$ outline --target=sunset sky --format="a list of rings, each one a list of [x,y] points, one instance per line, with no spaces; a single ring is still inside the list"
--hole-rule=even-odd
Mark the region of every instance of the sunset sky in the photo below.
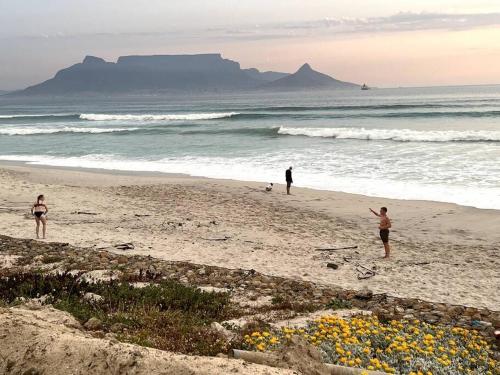
[[[17,89],[50,78],[57,70],[82,60],[85,55],[96,55],[114,62],[119,55],[142,54],[170,54],[220,52],[224,57],[240,62],[243,67],[255,67],[261,70],[294,71],[306,61],[316,69],[339,79],[381,87],[500,83],[500,0],[384,0],[240,0],[181,0],[150,0],[146,1],[128,0],[23,0],[0,0],[0,89]]]

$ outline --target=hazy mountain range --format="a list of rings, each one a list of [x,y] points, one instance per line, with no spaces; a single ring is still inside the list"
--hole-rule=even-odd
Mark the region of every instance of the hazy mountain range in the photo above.
[[[107,62],[101,58],[87,55],[82,62],[58,71],[54,77],[43,82],[15,92],[9,95],[59,95],[97,93],[115,94],[128,93],[149,93],[187,91],[221,91],[268,90],[289,91],[307,89],[337,89],[360,88],[356,84],[340,81],[329,76],[315,71],[308,64],[304,64],[298,71],[292,74],[279,72],[261,72],[256,69],[241,69],[240,64],[234,61],[222,58],[221,54],[200,54],[192,55],[121,56],[116,62]]]

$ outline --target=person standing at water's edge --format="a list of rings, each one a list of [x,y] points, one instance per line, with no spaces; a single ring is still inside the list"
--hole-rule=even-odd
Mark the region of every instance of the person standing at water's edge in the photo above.
[[[39,233],[40,223],[42,223],[42,227],[43,239],[47,238],[46,237],[46,232],[47,218],[48,208],[46,204],[44,195],[39,195],[36,201],[33,205],[31,210],[32,215],[34,215],[36,224],[36,238],[39,239]]]
[[[375,215],[380,218],[379,231],[380,229],[380,237],[383,243],[385,251],[385,255],[384,258],[389,258],[390,254],[389,235],[389,230],[392,226],[390,218],[387,215],[387,208],[382,206],[379,213],[375,212],[374,210],[370,208],[370,211]]]
[[[287,189],[287,195],[290,195],[290,190],[292,182],[293,184],[292,173],[292,166],[291,166],[286,170],[285,174]]]

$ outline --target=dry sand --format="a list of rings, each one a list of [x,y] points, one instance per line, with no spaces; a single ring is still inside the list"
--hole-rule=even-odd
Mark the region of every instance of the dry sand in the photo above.
[[[48,307],[32,309],[21,306],[20,308],[0,308],[0,373],[5,374],[96,375],[104,374],[117,375],[146,375],[153,374],[166,375],[239,374],[272,375],[291,375],[297,373],[290,370],[273,368],[261,365],[245,363],[240,360],[182,355],[128,344],[120,343],[115,339],[96,338],[81,330],[78,322],[70,314]]]
[[[6,164],[0,166],[0,233],[23,238],[34,238],[34,220],[27,214],[37,194],[46,194],[49,212],[48,240],[98,248],[107,248],[119,243],[132,242],[135,248],[127,251],[113,250],[125,254],[141,254],[166,259],[236,268],[254,269],[267,274],[301,279],[353,289],[369,288],[375,292],[383,292],[393,295],[500,310],[500,211],[484,210],[437,202],[393,200],[334,192],[294,188],[292,196],[286,196],[283,185],[276,185],[272,193],[263,192],[264,184],[177,176],[113,173]],[[389,261],[382,260],[383,250],[377,232],[378,219],[369,213],[368,207],[376,208],[386,205],[393,222],[392,238],[393,256]],[[376,276],[366,280],[358,280],[355,263],[376,268]],[[341,247],[358,245],[358,250],[344,250],[328,253],[316,251],[315,247]],[[325,267],[330,260],[340,265],[336,271]],[[226,236],[230,239],[216,241]]]

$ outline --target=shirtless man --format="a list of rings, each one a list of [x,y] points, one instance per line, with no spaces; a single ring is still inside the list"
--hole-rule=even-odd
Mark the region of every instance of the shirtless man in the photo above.
[[[387,259],[390,255],[389,236],[389,229],[392,227],[390,219],[387,215],[387,208],[382,206],[379,213],[375,212],[371,207],[370,210],[375,216],[380,217],[380,222],[379,226],[380,232],[380,237],[383,243],[385,251],[385,256],[382,258]]]

